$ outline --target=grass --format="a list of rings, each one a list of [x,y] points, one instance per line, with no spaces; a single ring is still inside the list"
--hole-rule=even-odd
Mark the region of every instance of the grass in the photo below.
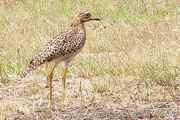
[[[94,57],[83,58],[83,56],[77,57],[72,68],[74,73],[78,69],[80,75],[84,70],[84,74],[89,74],[97,76],[104,74],[109,74],[113,76],[121,76],[121,75],[142,77],[145,79],[156,79],[164,69],[173,69],[172,65],[178,67],[179,63],[178,57],[179,55],[177,51],[179,46],[178,41],[178,30],[176,27],[178,23],[176,16],[177,16],[179,7],[175,0],[163,1],[160,3],[153,1],[145,3],[143,0],[132,1],[128,0],[124,1],[109,1],[105,0],[101,1],[90,1],[88,2],[84,1],[72,2],[71,0],[63,1],[58,1],[54,0],[50,2],[46,0],[44,1],[41,0],[37,1],[12,0],[8,1],[5,0],[1,2],[0,11],[3,14],[0,16],[1,40],[1,54],[2,63],[9,75],[12,74],[16,74],[23,70],[33,54],[37,53],[42,46],[42,44],[60,31],[64,29],[73,17],[76,12],[80,9],[85,8],[89,9],[93,14],[95,16],[102,18],[102,22],[89,24],[87,26],[87,43],[82,53],[89,53],[87,54],[95,53]],[[105,53],[116,53],[101,57],[99,53]],[[1,69],[5,69],[2,66]],[[177,57],[173,55],[178,55]]]
[[[99,23],[87,23],[87,42],[85,47],[79,56],[77,56],[70,67],[71,75],[75,75],[78,77],[84,77],[91,78],[99,76],[109,76],[112,81],[109,85],[98,83],[93,84],[93,90],[99,93],[107,92],[112,87],[117,80],[121,80],[125,78],[132,77],[146,82],[163,86],[172,86],[180,73],[180,54],[179,49],[180,45],[179,38],[180,31],[178,25],[180,24],[179,19],[180,7],[177,0],[163,0],[159,1],[153,0],[149,1],[143,0],[111,0],[103,0],[99,1],[91,0],[87,1],[83,0],[74,1],[70,0],[30,0],[2,0],[0,3],[0,70],[0,81],[3,83],[9,82],[10,78],[15,76],[24,70],[31,57],[43,47],[43,44],[68,26],[73,19],[75,14],[81,9],[87,9],[92,12],[93,15],[101,18],[103,20]],[[174,88],[167,88],[173,95],[174,93]],[[44,66],[42,66],[39,71],[44,72]],[[116,84],[117,87],[120,84]]]

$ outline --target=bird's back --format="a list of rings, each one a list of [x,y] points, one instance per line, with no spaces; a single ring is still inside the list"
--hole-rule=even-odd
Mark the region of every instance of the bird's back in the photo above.
[[[54,61],[59,62],[70,59],[70,58],[75,56],[81,49],[84,45],[85,43],[86,35],[85,31],[84,26],[76,26],[78,27],[73,27],[69,30],[65,32],[63,32],[56,36],[46,44],[46,45],[38,54],[33,57],[28,66],[26,70],[19,76],[22,78],[23,78],[29,73],[37,68],[37,67],[46,62],[50,62],[56,60]]]

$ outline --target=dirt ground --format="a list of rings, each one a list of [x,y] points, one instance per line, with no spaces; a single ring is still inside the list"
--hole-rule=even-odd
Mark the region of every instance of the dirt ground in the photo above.
[[[144,100],[145,97],[141,97],[144,93],[143,89],[141,89],[143,93],[138,93],[137,89],[134,87],[137,83],[135,79],[133,83],[131,80],[122,81],[120,88],[115,88],[112,90],[108,90],[104,92],[100,93],[96,93],[92,91],[92,86],[90,80],[82,78],[70,78],[67,80],[67,84],[65,106],[64,112],[59,109],[60,104],[60,87],[58,79],[54,79],[53,84],[53,110],[48,109],[48,98],[47,100],[48,92],[48,88],[45,88],[46,78],[42,76],[34,76],[26,80],[19,82],[12,80],[6,85],[0,83],[0,120],[180,120],[180,108],[177,103],[165,96],[167,98],[159,100],[155,99],[162,91],[158,90],[159,87],[149,89],[156,89],[156,92],[150,92],[151,94],[149,100]],[[78,84],[80,79],[82,82],[82,94],[80,95],[78,91]],[[144,89],[144,83],[140,86]]]

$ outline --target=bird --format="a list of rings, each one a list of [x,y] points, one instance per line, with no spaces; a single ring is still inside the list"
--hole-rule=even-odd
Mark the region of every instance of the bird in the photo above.
[[[48,104],[51,109],[52,107],[52,80],[54,75],[54,71],[58,64],[62,63],[64,64],[64,68],[62,76],[62,77],[59,78],[62,80],[62,87],[61,106],[61,110],[65,109],[64,108],[65,92],[66,85],[65,87],[66,82],[66,78],[68,70],[70,63],[77,54],[81,51],[85,44],[86,40],[86,34],[85,23],[92,21],[100,21],[100,19],[98,18],[92,17],[91,13],[86,10],[84,10],[79,12],[79,13],[76,17],[76,19],[65,31],[60,33],[47,42],[43,49],[38,52],[38,54],[34,55],[31,60],[27,66],[27,68],[19,75],[18,80],[21,80],[31,73],[44,63],[48,63],[53,62],[53,66],[48,72],[47,78],[49,91],[48,96]]]

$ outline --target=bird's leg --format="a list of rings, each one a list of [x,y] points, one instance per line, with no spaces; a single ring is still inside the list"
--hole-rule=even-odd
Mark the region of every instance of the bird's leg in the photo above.
[[[82,98],[82,84],[81,79],[79,79],[77,85],[77,93],[78,97]]]
[[[49,71],[47,72],[48,76],[50,72],[48,69],[48,65],[49,64],[45,63],[45,71]],[[49,88],[48,83],[49,83],[48,78],[47,76],[47,82],[45,86],[45,88]]]
[[[48,81],[49,95],[48,97],[49,101],[49,108],[52,109],[52,81],[54,70],[56,66],[55,64],[52,69],[48,72],[48,78],[47,76]]]
[[[66,81],[66,76],[68,71],[68,67],[65,67],[62,77],[62,97],[61,106],[61,110],[64,110],[64,106],[65,94],[65,89],[66,85],[65,87]]]
[[[81,84],[81,80],[80,78],[79,85],[79,93],[81,97],[82,95],[82,89]]]

